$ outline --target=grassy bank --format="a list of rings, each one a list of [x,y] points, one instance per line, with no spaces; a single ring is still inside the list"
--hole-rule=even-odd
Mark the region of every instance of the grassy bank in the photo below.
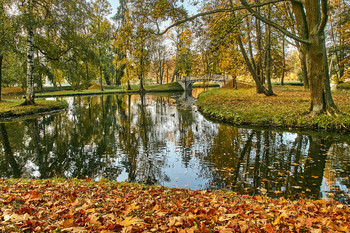
[[[185,232],[196,232],[200,233],[213,232],[349,232],[350,226],[350,209],[343,205],[335,202],[302,200],[292,201],[281,199],[276,200],[260,196],[253,197],[225,191],[198,191],[132,184],[118,183],[106,181],[94,182],[87,180],[26,180],[0,180],[0,232]]]
[[[124,87],[107,87],[109,86],[104,87],[104,91],[101,91],[100,88],[95,88],[86,90],[66,91],[45,92],[41,93],[36,93],[36,97],[47,97],[68,96],[89,95],[110,94],[135,93],[139,93],[139,86],[137,86],[133,85],[132,87],[131,85],[131,90],[128,90]],[[177,83],[169,83],[171,84],[153,85],[145,86],[145,91],[148,92],[162,92],[169,91],[167,92],[178,91],[183,91],[182,87]]]
[[[274,91],[278,96],[267,97],[262,94],[256,94],[255,88],[235,90],[229,89],[218,89],[210,90],[200,94],[198,101],[198,105],[201,111],[207,116],[214,119],[231,123],[247,125],[281,127],[305,128],[348,131],[350,128],[350,96],[340,92],[334,94],[334,99],[339,108],[344,114],[338,117],[333,117],[326,115],[320,115],[312,118],[309,112],[310,103],[309,92],[302,91],[302,87],[285,87]]]
[[[46,112],[63,109],[63,108],[67,107],[67,103],[63,102],[54,101],[40,100],[36,100],[36,104],[34,105],[22,106],[21,104],[25,101],[21,99],[8,99],[6,100],[0,101],[0,118],[18,117],[28,115],[32,115],[40,113]]]
[[[337,85],[338,90],[339,89],[348,90],[350,89],[350,82],[344,82],[346,83],[341,83]]]
[[[147,92],[170,92],[179,91],[183,91],[183,89],[179,83],[175,82],[174,83],[164,84],[153,85],[147,86],[145,88]]]

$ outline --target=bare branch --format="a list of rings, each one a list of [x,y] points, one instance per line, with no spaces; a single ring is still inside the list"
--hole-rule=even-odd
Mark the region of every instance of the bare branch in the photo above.
[[[268,19],[262,16],[252,9],[252,6],[248,4],[249,3],[245,0],[240,0],[240,1],[245,8],[255,17],[259,20],[277,29],[284,34],[289,37],[299,42],[309,44],[310,42],[309,40],[301,38],[298,36],[290,32],[284,28],[275,23]]]
[[[168,31],[174,27],[178,26],[186,22],[188,22],[200,17],[211,15],[219,13],[225,13],[237,11],[246,9],[246,7],[244,6],[237,6],[235,7],[219,9],[214,10],[200,13],[192,16],[188,18],[178,21],[175,23],[166,28],[165,30],[161,32],[160,33],[159,29],[157,33],[154,34],[159,35],[163,35],[168,32]],[[288,0],[272,0],[252,5],[249,7],[254,8],[261,7],[267,5],[276,3],[281,2],[290,1]]]

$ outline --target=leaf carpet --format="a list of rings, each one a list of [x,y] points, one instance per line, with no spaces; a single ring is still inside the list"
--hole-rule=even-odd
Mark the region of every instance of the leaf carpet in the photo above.
[[[226,191],[191,190],[121,183],[106,181],[94,182],[88,179],[84,180],[34,180],[2,179],[0,183],[0,232],[130,232],[228,232],[350,232],[350,209],[346,206],[335,202],[303,200],[290,201],[283,198],[279,199],[272,199],[260,196],[253,197],[245,195],[241,195]]]

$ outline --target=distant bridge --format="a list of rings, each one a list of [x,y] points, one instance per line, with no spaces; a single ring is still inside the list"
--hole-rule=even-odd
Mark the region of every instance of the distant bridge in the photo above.
[[[222,86],[229,81],[225,76],[219,75],[212,75],[210,76],[193,77],[187,76],[183,77],[183,79],[182,80],[178,80],[178,82],[182,87],[185,91],[191,91],[192,89],[193,84],[197,82],[206,82],[204,81],[211,82],[219,83],[220,87]]]

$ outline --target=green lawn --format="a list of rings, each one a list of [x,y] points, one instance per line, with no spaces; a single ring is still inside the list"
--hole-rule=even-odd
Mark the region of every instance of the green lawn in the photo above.
[[[200,94],[198,101],[198,105],[201,111],[207,116],[214,119],[237,124],[273,127],[311,128],[314,129],[339,130],[349,131],[350,127],[350,106],[349,108],[350,96],[340,92],[333,95],[335,101],[342,113],[339,117],[334,117],[324,114],[318,116],[312,117],[309,113],[310,102],[309,97],[309,92],[302,91],[302,87],[285,87],[275,91],[277,96],[266,97],[264,94],[256,94],[255,88],[235,90],[229,89],[213,89]]]
[[[0,101],[0,118],[15,117],[17,117],[27,115],[31,115],[39,113],[57,110],[67,107],[67,103],[65,102],[52,101],[44,100],[37,99],[35,105],[28,105],[26,106],[20,105],[25,101],[21,99],[5,99],[7,100]]]

